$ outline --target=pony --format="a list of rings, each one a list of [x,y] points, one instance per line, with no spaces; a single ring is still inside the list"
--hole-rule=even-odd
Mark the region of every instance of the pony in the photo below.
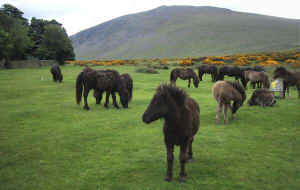
[[[109,97],[111,93],[112,95],[113,103],[114,107],[119,108],[119,107],[116,101],[116,97],[115,93],[118,92],[120,97],[121,103],[124,108],[128,108],[128,104],[129,100],[128,101],[129,94],[127,89],[123,84],[121,81],[120,76],[118,72],[114,70],[94,70],[88,67],[78,74],[76,81],[76,91],[75,95],[77,104],[80,104],[82,96],[82,92],[83,93],[84,99],[84,109],[88,110],[90,109],[88,105],[87,98],[90,90],[93,89],[97,91],[102,94],[105,90],[106,92],[106,102],[104,106],[108,109]]]
[[[293,72],[288,71],[285,67],[279,67],[275,69],[273,75],[273,79],[275,79],[279,78],[283,79],[283,97],[281,98],[285,98],[285,92],[287,91],[289,97],[289,87],[292,86],[296,86],[298,91],[298,98],[300,98],[300,73],[299,71]]]
[[[191,79],[193,79],[193,83],[195,88],[198,88],[199,82],[199,80],[196,74],[193,70],[194,69],[189,68],[185,69],[180,68],[176,68],[172,70],[170,76],[170,81],[172,84],[176,84],[176,81],[178,77],[182,79],[183,80],[188,80],[188,88],[190,88]]]
[[[256,105],[260,105],[262,107],[269,106],[273,106],[276,102],[275,97],[273,92],[267,89],[256,89],[253,93],[251,97],[248,101],[248,105],[251,106]]]
[[[236,80],[240,79],[242,83],[245,83],[245,79],[243,74],[244,72],[245,71],[241,68],[236,66],[224,66],[220,68],[219,71],[218,75],[217,80],[224,80],[224,76],[226,75],[231,77],[235,77],[235,81]]]
[[[132,98],[133,81],[131,77],[128,73],[126,73],[121,75],[120,76],[121,82],[123,83],[123,87],[124,85],[127,89],[129,94],[128,95],[128,102],[130,102]],[[102,99],[102,95],[103,91],[100,91],[96,89],[94,91],[94,96],[96,100],[96,104],[100,104]]]
[[[219,121],[220,115],[222,111],[222,107],[224,106],[224,123],[226,124],[228,123],[227,112],[229,106],[231,108],[232,116],[232,120],[234,120],[234,115],[237,111],[243,104],[246,98],[246,94],[244,89],[242,85],[237,81],[232,82],[228,81],[219,81],[214,84],[214,85],[212,89],[212,93],[214,97],[218,103],[218,106],[216,118],[216,123],[220,122]],[[233,101],[233,103],[231,106],[231,101]]]
[[[169,182],[172,180],[173,172],[173,166],[174,154],[173,156],[174,146],[176,145],[180,146],[180,154],[179,156],[181,169],[180,172],[180,179],[183,183],[186,179],[187,174],[185,169],[185,165],[187,161],[193,161],[192,143],[195,135],[198,131],[200,122],[199,118],[200,110],[198,103],[194,99],[190,98],[186,92],[172,84],[163,84],[158,86],[154,95],[142,117],[143,122],[148,124],[163,117],[164,121],[163,127],[164,141],[166,146],[167,154],[167,168],[165,180]]]
[[[53,77],[53,81],[55,82],[59,82],[61,83],[63,79],[63,74],[62,76],[61,70],[58,64],[56,64],[52,66],[50,70],[51,73]]]
[[[246,89],[248,81],[252,81],[251,82],[253,89],[255,89],[255,85],[258,84],[258,88],[261,88],[263,83],[264,88],[268,88],[270,87],[270,83],[268,75],[267,76],[266,72],[261,71],[257,71],[247,70],[249,71],[244,71],[244,75],[245,81],[244,80],[243,85]]]
[[[202,81],[202,78],[203,74],[208,73],[206,74],[211,74],[212,82],[215,82],[217,80],[217,76],[218,72],[217,67],[212,65],[202,65],[198,67],[198,72],[199,80]]]

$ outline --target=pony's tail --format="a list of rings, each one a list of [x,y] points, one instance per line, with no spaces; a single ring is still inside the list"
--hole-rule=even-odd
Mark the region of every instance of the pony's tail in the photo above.
[[[76,103],[79,104],[80,104],[82,96],[83,86],[83,74],[85,73],[81,72],[77,77],[76,82]]]
[[[172,82],[173,76],[173,72],[171,72],[170,77],[170,82]]]

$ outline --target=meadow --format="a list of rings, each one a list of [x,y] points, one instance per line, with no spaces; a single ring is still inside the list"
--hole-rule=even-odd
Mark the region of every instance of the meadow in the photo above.
[[[140,190],[213,189],[281,189],[300,189],[300,104],[295,87],[291,91],[291,97],[283,100],[277,100],[277,104],[273,108],[250,107],[245,104],[236,114],[237,119],[227,125],[215,123],[217,104],[211,93],[212,82],[209,75],[204,76],[204,81],[199,84],[199,88],[187,88],[187,81],[177,80],[177,85],[185,89],[200,105],[200,128],[193,145],[195,162],[187,164],[188,179],[186,183],[179,183],[178,178],[179,173],[178,148],[175,148],[174,179],[169,183],[164,181],[166,166],[166,156],[162,131],[163,119],[147,125],[142,122],[141,117],[153,95],[156,87],[163,82],[168,82],[170,70],[159,70],[159,74],[151,74],[135,73],[136,66],[97,66],[92,68],[112,68],[117,70],[121,73],[129,72],[134,81],[133,101],[129,104],[129,109],[114,109],[111,103],[109,109],[105,109],[103,105],[96,105],[91,91],[88,99],[91,110],[87,111],[83,109],[83,105],[78,106],[75,102],[75,80],[77,75],[84,67],[68,65],[61,67],[65,79],[61,84],[53,82],[49,71],[50,67],[30,69],[0,70],[0,190],[25,189],[61,190],[69,189],[109,189],[118,190],[133,189]],[[249,99],[254,89],[247,89],[247,100]]]

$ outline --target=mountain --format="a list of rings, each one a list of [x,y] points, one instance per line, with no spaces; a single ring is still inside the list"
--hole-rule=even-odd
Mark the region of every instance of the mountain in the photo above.
[[[98,25],[82,31],[72,36],[71,35],[77,59],[115,59],[138,58],[157,58],[178,57],[231,54],[238,53],[247,53],[289,49],[300,46],[300,20],[289,19],[234,11],[228,9],[203,6],[198,7],[190,6],[163,6],[149,11],[123,16]]]

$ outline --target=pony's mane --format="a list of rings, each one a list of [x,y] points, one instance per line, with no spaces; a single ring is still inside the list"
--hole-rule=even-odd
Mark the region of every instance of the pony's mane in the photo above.
[[[163,84],[159,86],[158,86],[156,90],[156,95],[163,96],[168,96],[168,95],[172,97],[178,104],[179,105],[184,105],[187,97],[188,97],[187,93],[182,89],[171,84]]]
[[[246,95],[244,87],[237,81],[232,82],[230,81],[226,81],[227,83],[231,85],[241,94],[242,98],[242,101],[243,103],[246,98]]]

